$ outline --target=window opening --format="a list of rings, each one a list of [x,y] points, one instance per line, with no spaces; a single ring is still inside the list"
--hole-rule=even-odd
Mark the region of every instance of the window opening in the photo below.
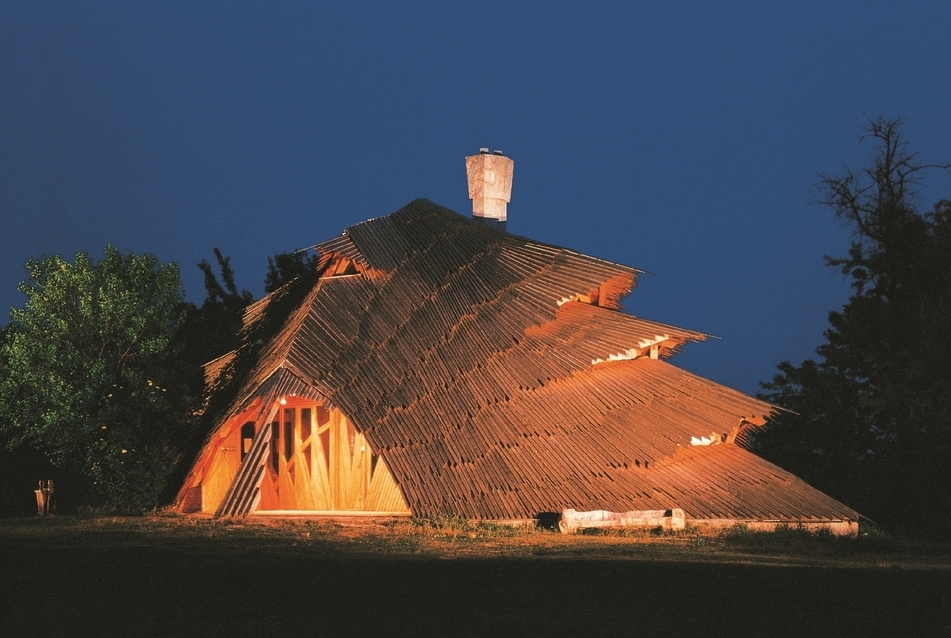
[[[283,410],[284,424],[283,436],[284,450],[284,456],[286,461],[290,461],[293,456],[294,448],[294,425],[296,409],[292,408],[286,408]]]
[[[270,453],[271,467],[274,472],[279,472],[279,467],[280,449],[279,445],[280,425],[279,421],[274,421],[270,424],[271,430]]]
[[[255,425],[254,421],[249,421],[242,425],[240,434],[241,440],[240,451],[241,449],[240,457],[242,461],[249,452],[253,443],[255,431]]]

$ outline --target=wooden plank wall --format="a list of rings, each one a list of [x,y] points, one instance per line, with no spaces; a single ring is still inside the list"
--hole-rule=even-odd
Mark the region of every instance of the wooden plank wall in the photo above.
[[[199,512],[211,513],[215,512],[227,493],[240,467],[242,455],[241,426],[247,422],[263,421],[267,415],[263,414],[265,398],[259,396],[255,401],[227,422],[210,436],[193,468],[189,474],[177,499],[178,511],[182,513]]]
[[[738,452],[729,458],[698,452],[695,470],[713,484],[726,484],[732,469],[748,467],[748,453],[732,444],[746,427],[761,424],[773,407],[649,357],[641,350],[657,343],[659,356],[670,356],[680,344],[704,335],[639,319],[619,311],[618,300],[634,286],[637,270],[493,230],[425,201],[416,201],[393,214],[349,227],[345,239],[330,244],[359,269],[326,272],[259,355],[238,396],[249,396],[278,368],[285,367],[340,411],[287,445],[281,420],[273,460],[261,483],[261,507],[280,510],[306,507],[359,508],[390,506],[401,492],[416,514],[448,512],[476,518],[517,519],[564,508],[629,510],[678,508],[675,473],[654,471],[661,461],[682,462],[676,452],[696,437],[711,437]],[[696,509],[725,510],[724,490],[698,490]],[[772,473],[764,472],[763,499],[789,485]],[[806,506],[782,496],[772,499],[773,510],[792,514]],[[818,516],[845,506],[809,499]],[[381,458],[366,457],[371,445]]]
[[[237,472],[212,460],[202,478],[205,486],[216,486],[216,491],[206,490],[205,509],[215,506],[218,515],[245,515],[254,510],[343,512],[347,511],[405,513],[410,511],[385,462],[374,454],[364,436],[360,434],[339,410],[306,400],[284,397],[284,403],[276,399],[268,416],[257,424],[253,447]],[[212,500],[226,481],[231,486],[218,507]],[[224,430],[240,433],[241,414]],[[231,458],[220,454],[218,458]]]
[[[245,516],[256,508],[260,498],[260,488],[264,473],[263,466],[266,461],[267,451],[272,441],[272,431],[265,427],[258,429],[252,444],[228,490],[217,509],[214,516]]]

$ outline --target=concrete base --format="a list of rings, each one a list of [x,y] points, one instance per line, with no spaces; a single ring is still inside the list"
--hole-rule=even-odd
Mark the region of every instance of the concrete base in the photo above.
[[[572,509],[564,509],[558,528],[564,533],[571,533],[580,529],[599,528],[660,528],[666,530],[676,531],[685,529],[685,515],[683,510],[675,508],[671,510],[655,510],[620,512],[612,512],[601,510],[582,512],[578,512]]]

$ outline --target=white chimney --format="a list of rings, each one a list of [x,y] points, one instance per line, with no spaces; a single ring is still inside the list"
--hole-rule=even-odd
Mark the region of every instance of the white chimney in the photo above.
[[[481,148],[479,154],[466,157],[469,196],[473,203],[473,217],[504,229],[507,216],[507,204],[511,198],[511,194],[514,164],[513,160],[502,155],[501,150],[490,154],[488,148]]]

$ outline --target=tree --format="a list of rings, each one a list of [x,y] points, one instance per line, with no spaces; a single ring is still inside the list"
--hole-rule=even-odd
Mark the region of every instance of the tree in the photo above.
[[[220,279],[206,259],[197,264],[204,274],[206,297],[199,308],[183,300],[177,265],[163,265],[152,255],[135,256],[107,246],[103,260],[97,263],[81,251],[72,264],[56,256],[28,262],[29,279],[19,286],[28,299],[23,309],[13,309],[10,324],[0,330],[0,445],[12,450],[39,450],[55,465],[87,478],[91,486],[87,495],[92,502],[113,509],[132,510],[149,508],[174,492],[175,472],[201,442],[202,434],[195,418],[203,401],[203,364],[236,348],[244,311],[254,299],[248,290],[238,290],[229,258],[214,248]],[[295,279],[316,277],[316,258],[282,252],[271,259],[265,283],[268,293]]]
[[[202,390],[201,366],[206,363],[237,348],[245,310],[254,300],[253,295],[245,289],[238,290],[229,257],[223,255],[219,248],[214,250],[221,280],[209,262],[203,259],[197,266],[203,272],[206,297],[200,307],[189,304],[187,316],[176,339],[182,344],[182,354],[192,373],[192,383],[195,393],[200,394]],[[268,271],[265,278],[265,292],[269,293],[299,277],[316,278],[317,257],[306,258],[303,253],[281,253],[268,258]]]
[[[292,280],[299,277],[308,278],[316,278],[319,257],[315,255],[306,256],[303,252],[288,253],[284,252],[268,258],[268,270],[265,280],[265,293],[271,293]]]
[[[842,310],[830,313],[825,342],[817,348],[818,361],[807,360],[798,367],[783,361],[773,381],[764,384],[763,398],[794,411],[781,414],[770,428],[753,440],[754,450],[848,503],[873,520],[888,527],[913,533],[946,533],[951,527],[951,201],[939,201],[929,213],[920,212],[917,190],[924,170],[937,167],[920,163],[901,135],[901,120],[870,119],[864,139],[876,143],[872,164],[863,171],[822,176],[818,189],[823,203],[854,231],[847,257],[826,259],[851,279],[853,294]]]
[[[220,281],[211,265],[204,259],[198,265],[204,275],[206,297],[199,308],[187,303],[187,316],[175,338],[179,350],[183,382],[189,387],[191,396],[200,397],[203,415],[209,405],[214,413],[214,398],[205,395],[203,365],[239,347],[245,309],[254,301],[252,294],[243,288],[239,293],[229,259],[216,247],[214,251],[220,274]],[[298,294],[317,278],[317,256],[305,257],[304,253],[280,253],[268,259],[268,270],[265,280],[265,292],[270,293],[294,281],[294,292]],[[182,458],[171,473],[163,499],[171,500],[190,469],[194,458],[202,448],[211,425],[206,417],[197,418],[188,435],[181,440]],[[268,306],[264,314],[267,320],[262,323],[272,329],[286,317],[287,305],[297,298],[292,294]]]
[[[99,505],[129,510],[152,507],[178,452],[176,445],[186,424],[186,409],[173,340],[185,312],[177,265],[160,263],[154,256],[123,253],[110,246],[101,261],[95,262],[84,252],[77,253],[73,264],[55,256],[27,262],[29,277],[18,289],[27,296],[24,308],[11,310],[11,321],[0,347],[0,359],[6,372],[0,379],[0,397],[7,415],[0,424],[7,446],[38,448],[54,463],[87,477],[92,485],[90,495]]]
[[[238,346],[245,310],[254,300],[253,295],[245,289],[238,290],[229,257],[223,255],[219,248],[215,248],[214,252],[220,277],[209,262],[203,259],[197,266],[203,272],[206,296],[200,307],[188,303],[186,317],[175,338],[180,347],[183,373],[189,376],[188,382],[194,395],[201,395],[203,388],[202,365],[231,351]],[[296,278],[316,278],[316,257],[307,258],[301,253],[281,253],[268,258],[268,270],[265,280],[265,291],[270,293]]]
[[[204,259],[197,265],[203,273],[206,297],[200,307],[189,306],[188,317],[180,332],[180,340],[188,346],[184,348],[186,357],[200,369],[201,365],[230,351],[237,347],[245,309],[254,301],[253,295],[245,289],[238,291],[229,257],[223,255],[219,248],[215,248],[214,252],[220,274],[220,281],[210,263]],[[268,258],[268,271],[265,278],[265,292],[269,293],[298,277],[316,277],[317,257],[307,257],[302,253],[281,253]]]
[[[199,308],[189,304],[187,316],[177,338],[183,345],[183,355],[197,377],[197,391],[200,395],[202,387],[201,365],[234,349],[238,343],[237,339],[245,309],[254,300],[250,291],[237,289],[229,257],[224,256],[219,249],[215,247],[214,252],[221,276],[220,283],[211,265],[204,259],[197,265],[203,273],[206,297]]]

